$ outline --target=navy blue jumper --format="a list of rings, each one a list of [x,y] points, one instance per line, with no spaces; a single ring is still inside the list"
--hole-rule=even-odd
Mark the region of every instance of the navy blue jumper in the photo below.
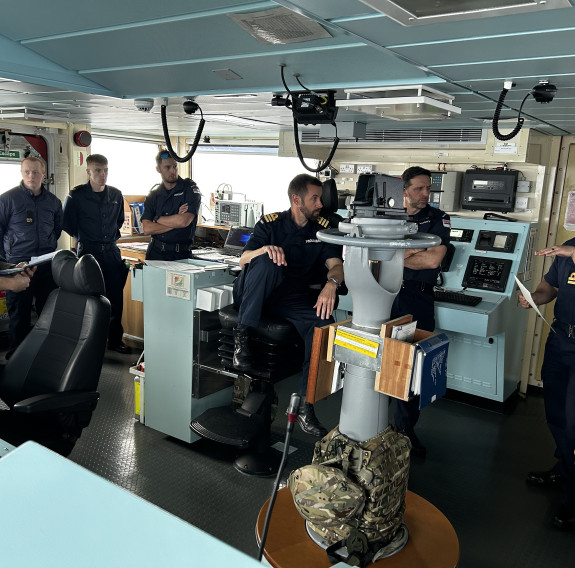
[[[58,197],[43,187],[37,196],[30,190],[22,184],[0,195],[0,241],[2,245],[4,258],[11,263],[27,262],[32,257],[54,252],[62,230],[62,204]],[[28,288],[21,292],[6,291],[6,300],[9,317],[9,333],[11,350],[15,349],[30,331],[32,304],[39,316],[50,292],[56,288],[52,275],[50,262],[38,266]]]

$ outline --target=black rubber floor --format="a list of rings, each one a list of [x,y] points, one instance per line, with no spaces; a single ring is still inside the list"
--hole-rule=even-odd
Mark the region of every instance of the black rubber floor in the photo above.
[[[418,433],[428,450],[427,459],[412,459],[410,488],[440,509],[452,523],[459,537],[461,549],[460,568],[567,568],[575,566],[575,533],[562,533],[549,525],[558,502],[558,495],[552,490],[538,490],[525,485],[525,474],[532,469],[545,469],[553,464],[552,441],[545,424],[542,400],[538,393],[519,401],[512,414],[500,414],[449,400],[440,400],[422,412]],[[100,384],[101,399],[92,422],[72,452],[70,459],[252,556],[256,556],[255,525],[258,512],[272,491],[273,479],[250,477],[237,472],[232,465],[235,455],[233,448],[202,440],[190,445],[174,440],[135,421],[133,376],[127,371],[138,355],[124,355],[108,352]],[[293,377],[278,384],[279,404],[278,415],[273,425],[273,442],[284,442],[286,422],[284,411],[298,379]],[[296,450],[289,457],[288,471],[310,462],[315,439],[295,429],[291,444]],[[316,405],[317,415],[327,428],[334,426],[339,418],[340,394]],[[137,518],[133,527],[125,528],[137,535]]]

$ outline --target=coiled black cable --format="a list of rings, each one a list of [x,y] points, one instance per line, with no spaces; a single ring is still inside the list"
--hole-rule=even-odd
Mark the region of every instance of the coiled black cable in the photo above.
[[[173,149],[170,139],[168,129],[166,113],[166,105],[161,105],[161,118],[164,136],[167,150],[171,157],[178,162],[183,163],[191,159],[197,148],[204,128],[205,122],[201,108],[197,106],[201,113],[201,117],[195,138],[191,148],[187,155],[183,157],[178,156]]]
[[[333,157],[338,146],[340,139],[336,136],[332,148],[328,157],[324,163],[315,168],[312,168],[305,163],[302,153],[299,141],[298,126],[297,121],[294,116],[294,140],[297,154],[300,161],[304,168],[310,172],[316,173],[326,168],[330,164]],[[337,127],[334,122],[333,125],[336,129],[337,134]]]
[[[505,141],[511,140],[513,138],[518,134],[522,127],[525,119],[521,116],[523,106],[527,98],[532,92],[527,93],[522,102],[519,110],[518,121],[513,131],[505,135],[501,134],[499,131],[498,123],[504,100],[509,89],[503,88],[499,97],[497,105],[494,113],[492,125],[492,130],[494,135],[498,140]]]

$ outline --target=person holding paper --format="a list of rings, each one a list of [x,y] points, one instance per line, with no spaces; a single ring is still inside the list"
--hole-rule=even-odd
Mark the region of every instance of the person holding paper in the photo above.
[[[9,276],[0,276],[0,290],[16,292],[21,292],[28,288],[32,277],[37,267],[27,268],[23,268],[26,266],[23,262],[22,270]],[[13,266],[11,264],[2,262],[0,260],[0,270]]]
[[[538,306],[555,300],[554,313],[554,321],[546,343],[541,375],[547,424],[555,442],[555,464],[550,470],[529,472],[526,479],[527,483],[538,487],[557,486],[562,489],[562,503],[552,520],[552,524],[559,529],[575,529],[575,465],[573,457],[575,450],[575,237],[560,246],[548,247],[534,253],[539,256],[554,257],[554,261],[544,278],[531,295],[532,302]],[[519,304],[528,310],[531,306],[523,294],[519,294]]]
[[[111,306],[111,315],[108,333],[108,348],[122,354],[131,354],[131,348],[123,342],[122,314],[123,310],[123,290],[129,270],[123,260],[116,242],[120,237],[120,229],[124,221],[124,203],[122,193],[117,188],[107,185],[108,161],[104,155],[92,154],[86,159],[88,182],[72,189],[66,199],[64,205],[64,214],[63,229],[73,237],[77,244],[77,253],[79,257],[89,253],[94,256],[101,268],[105,284],[106,294]]]
[[[417,223],[418,231],[438,235],[441,239],[442,245],[426,249],[417,248],[405,250],[403,280],[402,286],[392,305],[391,319],[407,314],[412,314],[418,328],[428,331],[434,331],[435,325],[433,287],[436,283],[442,261],[447,251],[451,224],[449,215],[439,209],[429,206],[429,200],[431,185],[431,171],[415,165],[404,171],[402,175],[404,186],[404,205],[411,221]],[[424,457],[426,453],[426,449],[419,439],[414,430],[420,415],[418,396],[409,401],[395,400],[396,406],[394,420],[396,430],[407,436],[411,440],[413,454]]]
[[[30,156],[21,161],[22,181],[20,185],[0,195],[0,239],[2,244],[4,260],[11,263],[29,262],[31,258],[56,251],[62,228],[62,205],[59,199],[43,185],[46,169],[43,160],[34,156]],[[6,290],[6,300],[9,317],[9,326],[10,348],[6,355],[8,359],[30,331],[32,304],[39,316],[50,292],[56,288],[51,271],[51,263],[47,262],[38,266],[33,279],[25,290]]]

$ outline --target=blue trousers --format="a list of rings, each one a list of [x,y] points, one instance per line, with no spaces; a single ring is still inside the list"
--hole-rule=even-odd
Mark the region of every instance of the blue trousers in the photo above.
[[[273,263],[266,253],[254,258],[242,272],[234,284],[234,303],[239,309],[238,325],[257,328],[262,313],[283,317],[293,325],[304,341],[305,351],[304,360],[299,388],[300,395],[305,396],[307,385],[314,330],[315,326],[323,326],[333,322],[333,318],[322,319],[316,315],[315,304],[318,298],[304,288],[294,289],[289,283],[284,280],[282,267]]]
[[[561,475],[564,480],[562,484],[564,504],[575,510],[575,458],[574,454],[575,446],[575,339],[570,339],[560,331],[556,333],[550,333],[546,344],[543,364],[541,371],[541,376],[543,383],[544,400],[547,423],[556,444],[555,455],[557,463],[554,469]]]
[[[422,283],[415,281],[406,281],[396,297],[392,306],[391,315],[391,319],[407,314],[413,314],[413,321],[417,320],[417,328],[429,331],[435,330],[434,304],[433,293],[431,288],[425,286],[422,291]],[[420,415],[419,404],[419,398],[418,396],[408,401],[396,400],[394,422],[397,429],[404,430],[414,429]]]

